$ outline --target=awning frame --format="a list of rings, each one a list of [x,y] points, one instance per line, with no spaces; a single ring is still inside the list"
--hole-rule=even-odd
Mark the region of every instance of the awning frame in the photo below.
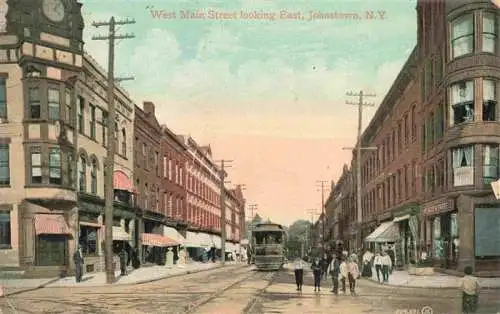
[[[380,225],[369,235],[365,238],[365,242],[384,243],[397,241],[399,238],[398,225],[393,222],[395,221],[387,221],[389,222],[384,222]]]
[[[34,226],[36,235],[52,234],[63,235],[71,235],[73,234],[63,215],[57,214],[36,214],[34,217]]]

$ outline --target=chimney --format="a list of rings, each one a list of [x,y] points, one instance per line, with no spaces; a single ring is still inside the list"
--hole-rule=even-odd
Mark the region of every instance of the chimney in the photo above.
[[[153,102],[149,101],[144,101],[143,104],[143,109],[146,114],[155,116],[155,106]]]

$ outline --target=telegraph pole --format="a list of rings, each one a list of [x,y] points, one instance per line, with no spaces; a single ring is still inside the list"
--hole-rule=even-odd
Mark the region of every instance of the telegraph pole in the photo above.
[[[314,216],[317,215],[317,209],[309,209],[305,210],[311,215],[311,222],[310,231],[309,229],[310,237],[309,235],[311,249],[312,249],[313,243],[313,239],[316,240],[314,236],[313,238],[314,221]]]
[[[220,199],[220,203],[221,213],[220,217],[221,231],[221,264],[224,265],[225,263],[225,253],[226,231],[226,217],[225,194],[225,179],[226,175],[225,170],[226,167],[232,167],[225,164],[230,162],[231,164],[232,160],[220,160],[221,165],[220,168],[220,195],[221,193]]]
[[[326,239],[325,234],[325,224],[326,218],[325,211],[324,194],[325,184],[329,182],[328,181],[322,180],[318,180],[316,181],[319,185],[320,183],[321,193],[321,202],[322,210],[321,208],[322,216],[322,241],[323,253],[327,252],[326,251],[325,244]]]
[[[115,21],[115,17],[111,17],[109,22],[94,22],[92,25],[97,28],[103,26],[109,26],[109,32],[107,36],[94,36],[92,40],[107,40],[109,45],[108,50],[108,74],[107,91],[108,113],[108,143],[106,163],[107,176],[104,178],[106,183],[105,198],[105,259],[106,281],[108,284],[112,284],[115,278],[114,274],[113,259],[113,237],[112,233],[113,219],[113,213],[114,191],[113,183],[114,165],[114,159],[115,153],[118,147],[115,147],[115,138],[117,130],[115,130],[115,114],[114,95],[115,81],[114,72],[115,50],[115,39],[124,39],[135,38],[132,34],[119,35],[115,34],[116,25],[134,24],[136,21],[127,19],[122,21]],[[133,78],[124,78],[118,80],[128,80]]]
[[[368,147],[363,149],[361,141],[362,133],[362,122],[363,106],[372,107],[375,105],[372,103],[364,103],[364,97],[375,97],[375,94],[364,93],[362,90],[356,93],[350,92],[347,93],[347,96],[355,97],[359,97],[357,102],[346,101],[346,103],[350,105],[354,105],[358,107],[358,128],[357,133],[356,156],[356,172],[357,204],[357,215],[358,233],[357,231],[358,238],[356,242],[356,247],[362,243],[361,236],[362,212],[362,200],[361,189],[362,185],[361,180],[361,151],[364,149],[371,150],[375,150],[378,148]]]

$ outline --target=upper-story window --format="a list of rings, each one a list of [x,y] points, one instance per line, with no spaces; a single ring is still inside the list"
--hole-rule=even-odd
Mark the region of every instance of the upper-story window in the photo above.
[[[470,13],[457,18],[451,22],[451,47],[452,59],[464,55],[472,53],[474,50],[474,15]]]
[[[41,106],[40,101],[39,88],[38,87],[34,87],[29,89],[28,93],[29,109],[29,118],[34,119],[40,119],[41,117]]]
[[[498,145],[487,144],[483,146],[483,179],[485,184],[488,184],[498,179],[498,175],[499,149]]]
[[[59,186],[62,182],[61,169],[61,153],[59,148],[55,147],[50,149],[49,156],[49,183],[54,184],[59,184]]]
[[[67,154],[66,156],[67,165],[66,163],[67,171],[68,185],[71,187],[73,187],[74,180],[73,175],[73,158],[72,154]]]
[[[60,94],[58,89],[54,88],[49,88],[48,91],[48,115],[50,120],[59,120],[60,118]]]
[[[78,97],[78,129],[80,134],[84,134],[84,118],[85,102],[83,97],[79,96]]]
[[[163,158],[163,177],[166,178],[167,176],[167,158],[165,155]]]
[[[92,160],[91,169],[91,193],[93,194],[97,194],[97,189],[98,187],[97,182],[97,160],[93,159],[95,160]]]
[[[102,140],[103,146],[107,146],[107,141],[106,137],[107,135],[107,131],[108,113],[103,111],[102,112]]]
[[[465,122],[469,122],[474,121],[474,81],[464,81],[455,84],[451,86],[450,95],[451,115],[452,113],[453,117],[450,121],[455,125]]]
[[[168,162],[168,179],[171,181],[173,177],[172,164],[172,159],[169,159]]]
[[[6,89],[6,80],[4,79],[0,79],[0,119],[7,119],[7,108]]]
[[[71,91],[68,89],[66,89],[65,92],[65,119],[67,124],[71,125],[73,124],[71,120],[71,112],[72,108],[71,99]]]
[[[118,136],[119,132],[118,125],[115,121],[114,128],[115,128],[114,133],[114,138],[115,152],[117,152],[119,148],[119,134]]]
[[[86,190],[86,159],[84,156],[80,156],[79,165],[78,163],[79,185],[79,191],[81,192],[85,192]]]
[[[486,52],[495,53],[498,39],[498,18],[495,13],[491,12],[484,12],[483,15],[483,19],[482,42],[482,51]]]
[[[122,143],[121,152],[122,156],[126,157],[127,153],[127,146],[126,135],[126,131],[124,127],[122,130]]]
[[[31,183],[38,184],[42,183],[42,164],[41,153],[38,148],[36,151],[31,152],[31,170],[30,168]]]
[[[453,184],[455,187],[459,186],[474,185],[474,145],[469,145],[452,149],[453,180]]]
[[[496,92],[496,81],[489,79],[484,79],[483,82],[483,121],[493,121],[497,120],[496,117],[496,107],[497,103]]]
[[[90,137],[95,140],[96,138],[96,106],[92,104],[89,104],[90,118],[89,124],[90,128]]]
[[[0,185],[9,185],[10,183],[10,165],[9,148],[9,144],[0,144]]]

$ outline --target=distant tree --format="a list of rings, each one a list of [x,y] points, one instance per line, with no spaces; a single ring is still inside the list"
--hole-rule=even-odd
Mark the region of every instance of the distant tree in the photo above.
[[[306,220],[298,220],[293,223],[288,227],[287,236],[287,249],[289,255],[297,257],[301,256],[302,245],[303,245],[304,253],[305,255],[307,252],[307,246],[310,239],[308,239],[311,226],[310,222]]]

